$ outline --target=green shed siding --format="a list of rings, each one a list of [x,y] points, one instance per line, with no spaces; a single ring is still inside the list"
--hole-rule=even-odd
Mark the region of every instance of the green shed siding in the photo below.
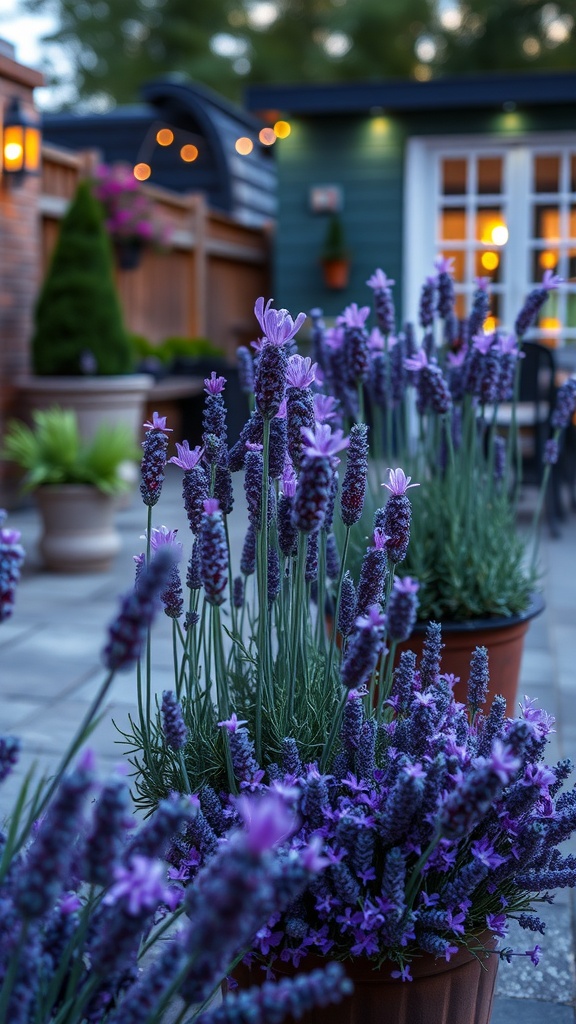
[[[403,180],[402,143],[392,123],[387,122],[387,133],[379,135],[370,130],[370,118],[348,118],[306,119],[292,120],[292,135],[278,147],[279,199],[275,269],[275,297],[278,303],[294,311],[321,305],[327,317],[336,316],[350,301],[367,302],[371,295],[364,282],[377,266],[382,266],[389,276],[399,278],[401,267]],[[342,187],[344,200],[341,216],[352,261],[350,281],[348,290],[335,292],[325,288],[319,260],[329,215],[312,212],[309,205],[310,186],[336,184]]]
[[[339,116],[330,115],[291,119],[292,135],[277,147],[279,179],[279,211],[275,252],[275,300],[294,312],[321,305],[327,317],[335,316],[350,302],[369,303],[370,293],[364,282],[378,265],[396,281],[395,298],[398,310],[402,309],[402,295],[405,146],[410,137],[425,135],[492,135],[497,139],[524,138],[532,133],[576,130],[576,120],[570,108],[560,106],[505,112],[501,110],[431,111],[398,114],[380,119],[385,130],[378,133],[373,129],[374,119],[368,114]],[[349,286],[345,291],[330,291],[324,285],[318,259],[326,230],[327,214],[312,213],[309,207],[309,190],[312,185],[338,184],[343,188],[344,201],[341,215],[352,260],[352,267]]]

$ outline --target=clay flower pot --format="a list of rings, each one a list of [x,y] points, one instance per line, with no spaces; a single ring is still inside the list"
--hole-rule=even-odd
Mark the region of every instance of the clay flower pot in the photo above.
[[[344,290],[348,284],[350,272],[350,261],[345,257],[340,259],[325,259],[321,261],[325,286],[332,290]]]
[[[346,972],[354,984],[354,992],[339,1004],[313,1010],[299,1018],[300,1024],[457,1024],[489,1024],[499,959],[497,955],[478,956],[462,948],[448,963],[424,953],[410,964],[412,982],[406,982],[391,977],[391,970],[398,970],[398,965],[385,960],[380,970],[368,961],[349,960],[344,962]],[[242,989],[261,983],[265,976],[258,966],[251,969],[241,965],[232,974]],[[303,973],[325,965],[320,957],[309,957],[302,960],[299,971]],[[479,943],[493,949],[496,945],[496,937],[487,932],[479,936]],[[297,972],[286,964],[274,971],[279,976],[294,976]]]

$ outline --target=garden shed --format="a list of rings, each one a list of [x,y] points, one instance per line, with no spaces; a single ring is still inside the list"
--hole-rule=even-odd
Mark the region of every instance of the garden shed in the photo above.
[[[260,121],[204,86],[183,80],[163,79],[143,85],[142,104],[120,107],[106,113],[44,115],[43,134],[45,141],[72,150],[98,150],[106,163],[124,162],[139,169],[136,176],[176,192],[204,194],[209,207],[233,216],[238,222],[257,227],[273,219],[276,211],[276,181],[275,162],[271,150],[258,142],[258,133],[262,126]],[[245,140],[241,150],[249,148],[249,152],[238,152],[238,140]]]
[[[352,300],[367,301],[370,294],[364,283],[378,265],[397,282],[396,300],[404,318],[415,318],[420,287],[439,253],[454,260],[458,314],[465,315],[477,275],[491,278],[493,325],[510,326],[526,292],[550,269],[568,282],[544,307],[535,334],[553,344],[576,341],[576,73],[533,74],[475,75],[424,82],[392,81],[330,85],[253,86],[247,92],[247,107],[271,123],[280,115],[288,119],[292,130],[277,154],[279,203],[274,294],[283,305],[296,310],[320,305],[331,316]],[[351,260],[350,284],[343,290],[331,291],[323,284],[319,260],[329,216],[335,209],[341,220]]]

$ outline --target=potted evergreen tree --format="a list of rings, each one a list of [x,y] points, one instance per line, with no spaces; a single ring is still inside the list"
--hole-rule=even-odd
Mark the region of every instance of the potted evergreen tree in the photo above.
[[[328,223],[323,247],[320,259],[323,271],[324,281],[327,288],[334,290],[344,290],[348,284],[350,269],[350,256],[345,243],[343,224],[337,213],[333,213]]]
[[[129,423],[136,438],[142,418],[144,400],[151,383],[149,375],[134,374],[132,345],[123,323],[121,307],[114,280],[112,248],[104,226],[102,209],[87,182],[82,182],[62,223],[59,237],[35,308],[35,326],[32,342],[32,360],[34,375],[19,382],[29,408],[48,408],[55,404],[76,410],[81,436],[92,437],[102,419]]]

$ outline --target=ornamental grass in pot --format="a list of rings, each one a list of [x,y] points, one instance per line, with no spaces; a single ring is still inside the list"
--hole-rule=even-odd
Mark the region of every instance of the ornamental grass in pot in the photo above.
[[[55,408],[34,411],[32,428],[19,421],[11,421],[4,439],[3,456],[19,465],[26,473],[23,482],[23,489],[33,491],[42,519],[42,531],[39,542],[39,549],[46,568],[59,572],[105,571],[120,548],[120,537],[115,526],[117,496],[130,487],[132,463],[136,454],[131,429],[125,424],[102,424],[90,441],[82,441],[74,411]]]
[[[337,519],[352,535],[359,529],[367,483],[366,426],[356,423],[349,436],[325,423],[305,426],[318,412],[312,363],[290,350],[302,320],[259,300],[255,309],[264,337],[258,346],[254,382],[255,410],[240,441],[229,450],[226,440],[225,380],[215,374],[207,379],[202,446],[183,441],[169,460],[183,471],[183,501],[192,533],[187,542],[168,526],[153,525],[166,467],[170,431],[163,417],[154,416],[143,443],[141,494],[147,507],[147,551],[135,556],[137,578],[154,553],[167,548],[186,559],[185,587],[177,570],[161,596],[173,636],[174,688],[155,695],[152,671],[153,637],[137,675],[139,715],[122,731],[134,773],[135,799],[144,812],[172,791],[197,794],[201,812],[198,829],[175,838],[167,858],[185,885],[217,848],[219,837],[235,816],[238,793],[279,793],[299,819],[288,859],[304,844],[316,848],[325,865],[322,873],[284,913],[273,914],[254,938],[247,961],[254,975],[303,969],[316,959],[343,961],[355,977],[362,998],[346,1007],[344,1021],[385,1021],[381,995],[366,1010],[365,975],[405,989],[395,1006],[410,1006],[410,977],[435,977],[440,963],[448,967],[437,1021],[458,1019],[488,1024],[496,958],[525,955],[538,962],[539,946],[514,951],[504,943],[507,917],[515,917],[531,933],[543,930],[535,909],[551,888],[576,882],[573,860],[557,848],[575,826],[574,794],[559,792],[572,766],[543,763],[551,718],[527,700],[518,718],[508,717],[502,695],[486,703],[490,654],[482,647],[472,655],[465,705],[454,699],[452,674],[442,669],[442,627],[432,623],[421,659],[405,651],[396,670],[388,649],[415,619],[416,587],[394,582],[392,569],[405,556],[410,530],[409,482],[400,467],[388,474],[389,495],[364,558],[358,589],[346,574],[333,537]],[[249,523],[239,563],[229,547],[234,501],[232,471],[242,468]],[[341,650],[324,628],[326,578],[334,578]],[[459,986],[454,986],[454,963],[478,967],[473,986],[465,979],[466,1018]],[[349,448],[340,491],[336,461]],[[426,1007],[418,980],[413,997]],[[424,1018],[408,1010],[410,1023]]]

